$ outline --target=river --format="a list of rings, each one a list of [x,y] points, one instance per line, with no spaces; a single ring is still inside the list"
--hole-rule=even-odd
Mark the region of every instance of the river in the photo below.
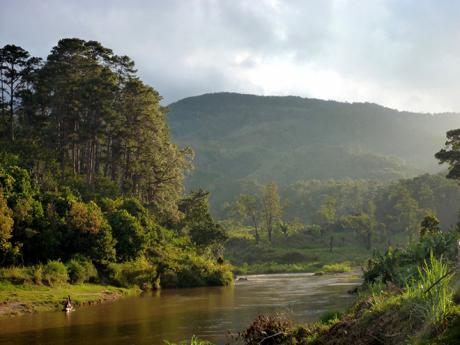
[[[68,314],[61,312],[47,312],[0,320],[0,344],[23,345],[43,344],[56,345],[155,345],[164,344],[163,340],[177,341],[187,338],[194,334],[202,338],[221,344],[225,344],[227,331],[236,332],[246,327],[258,314],[281,312],[298,322],[316,321],[325,311],[342,310],[351,304],[354,298],[346,292],[361,281],[357,275],[348,273],[333,275],[316,276],[305,274],[277,274],[248,276],[248,281],[237,281],[234,286],[190,289],[164,290],[146,294],[139,297],[129,297],[110,303],[81,308]]]

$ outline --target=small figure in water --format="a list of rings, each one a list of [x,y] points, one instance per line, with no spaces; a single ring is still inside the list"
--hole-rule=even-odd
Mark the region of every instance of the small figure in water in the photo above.
[[[64,304],[64,311],[68,312],[73,310],[73,307],[71,301],[70,294],[65,301]]]

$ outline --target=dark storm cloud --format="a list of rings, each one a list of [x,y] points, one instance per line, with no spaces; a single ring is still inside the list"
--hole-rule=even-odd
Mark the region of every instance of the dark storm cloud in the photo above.
[[[45,56],[61,37],[75,37],[98,40],[119,54],[127,54],[135,60],[142,78],[161,92],[167,103],[187,96],[216,91],[233,91],[270,94],[290,94],[351,101],[372,101],[399,108],[432,111],[460,109],[460,102],[458,96],[460,69],[459,51],[460,25],[456,17],[460,10],[460,2],[427,0],[377,1],[303,1],[249,0],[117,1],[45,0],[39,1],[3,0],[0,16],[0,44],[16,43],[31,51],[34,55]]]

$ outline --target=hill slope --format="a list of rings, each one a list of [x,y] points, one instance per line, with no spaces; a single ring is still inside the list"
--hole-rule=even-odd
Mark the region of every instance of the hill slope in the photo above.
[[[334,179],[351,178],[389,180],[412,176],[422,172],[433,172],[440,169],[432,155],[443,145],[446,131],[460,126],[460,114],[422,114],[401,112],[370,103],[344,103],[288,96],[288,97],[259,96],[229,93],[216,93],[183,99],[170,105],[169,123],[173,137],[180,144],[192,146],[196,153],[195,164],[196,168],[188,182],[191,188],[203,187],[215,193],[215,201],[220,202],[237,193],[242,181],[251,180],[267,181],[274,180],[281,184],[288,184],[299,180],[314,179]]]

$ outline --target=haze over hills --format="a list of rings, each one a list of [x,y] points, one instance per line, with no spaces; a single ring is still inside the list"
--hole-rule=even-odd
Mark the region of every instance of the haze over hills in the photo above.
[[[346,103],[289,96],[260,96],[231,93],[214,93],[183,99],[170,105],[169,124],[174,139],[181,145],[189,145],[196,151],[195,168],[187,183],[190,188],[202,187],[213,192],[215,201],[222,202],[238,193],[242,182],[252,180],[265,181],[274,180],[283,186],[300,180],[317,179],[369,179],[385,181],[442,170],[433,156],[444,144],[446,130],[460,127],[460,114],[423,114],[399,111],[368,103]]]

